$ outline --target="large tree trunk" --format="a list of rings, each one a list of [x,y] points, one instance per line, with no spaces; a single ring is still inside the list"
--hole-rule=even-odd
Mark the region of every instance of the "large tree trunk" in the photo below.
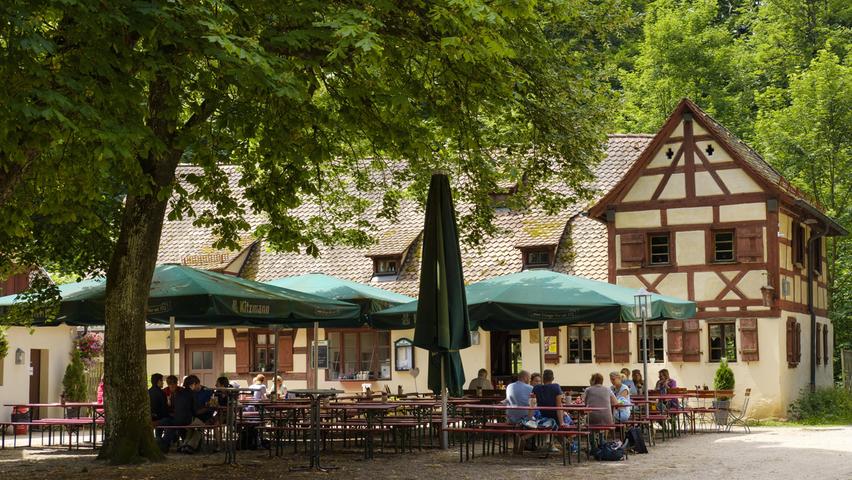
[[[137,463],[146,460],[156,461],[164,458],[155,441],[152,431],[149,398],[147,394],[145,325],[150,285],[156,263],[166,207],[176,168],[181,152],[174,149],[167,149],[140,159],[140,165],[151,181],[151,190],[142,194],[129,194],[126,199],[119,237],[108,269],[105,307],[104,396],[106,422],[104,444],[98,457],[114,464]],[[168,146],[172,129],[164,118],[165,103],[169,96],[167,81],[152,83],[149,96],[150,128]]]
[[[120,235],[107,275],[104,379],[106,420],[104,445],[99,456],[116,464],[136,463],[143,460],[159,460],[163,458],[152,434],[149,399],[146,389],[146,347],[145,330],[148,294],[157,256],[166,203],[153,194],[142,197],[128,197]]]

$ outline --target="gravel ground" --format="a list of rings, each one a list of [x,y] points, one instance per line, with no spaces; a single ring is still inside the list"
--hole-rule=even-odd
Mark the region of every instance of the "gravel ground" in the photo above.
[[[823,480],[835,479],[852,480],[852,427],[808,428],[778,427],[774,428],[753,428],[751,434],[696,434],[657,444],[648,455],[633,455],[625,462],[602,463],[584,460],[583,464],[562,467],[560,458],[540,459],[537,455],[480,457],[462,464],[458,463],[458,451],[428,451],[412,454],[378,454],[374,461],[361,461],[358,454],[336,452],[324,457],[327,463],[340,468],[327,474],[289,472],[289,466],[302,464],[306,460],[302,455],[268,459],[265,453],[251,452],[239,456],[240,466],[223,466],[221,455],[172,455],[162,464],[112,468],[96,460],[90,451],[74,452],[46,449],[21,449],[0,451],[0,478],[93,480],[148,479],[213,480],[231,478],[293,479],[314,477],[375,480],[421,478],[481,479],[485,477],[497,479],[553,479],[555,475],[584,478],[607,479],[676,479],[774,480],[819,478]]]

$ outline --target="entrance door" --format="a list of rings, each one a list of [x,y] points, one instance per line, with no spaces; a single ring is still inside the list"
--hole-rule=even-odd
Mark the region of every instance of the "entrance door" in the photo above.
[[[504,384],[511,383],[522,368],[521,349],[521,340],[520,331],[508,331],[504,332],[490,332],[492,381],[496,384],[498,380],[502,380]]]
[[[29,379],[29,403],[41,403],[41,349],[30,349],[30,365],[31,373]],[[33,416],[34,419],[38,419],[41,409],[34,409]]]
[[[188,346],[188,353],[189,367],[187,370],[188,375],[197,375],[201,381],[202,385],[212,387],[215,383],[217,377],[217,373],[214,368],[214,348],[211,346]]]

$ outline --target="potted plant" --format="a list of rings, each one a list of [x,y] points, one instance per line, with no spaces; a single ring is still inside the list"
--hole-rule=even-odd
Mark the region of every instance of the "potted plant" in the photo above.
[[[726,358],[722,358],[720,364],[715,373],[714,380],[714,389],[718,391],[724,390],[727,391],[733,390],[735,386],[735,378],[734,373],[728,364]],[[713,403],[713,408],[715,408],[715,418],[717,425],[723,426],[727,424],[730,406],[730,397],[726,396],[720,396]]]
[[[86,379],[84,366],[79,349],[74,348],[71,354],[71,361],[66,368],[62,383],[63,387],[62,398],[64,402],[84,402],[86,399]],[[79,408],[68,409],[69,417],[79,416]]]

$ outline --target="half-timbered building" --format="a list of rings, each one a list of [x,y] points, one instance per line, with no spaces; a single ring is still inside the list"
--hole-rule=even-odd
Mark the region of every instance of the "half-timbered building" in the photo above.
[[[465,248],[462,257],[466,282],[471,282],[532,268],[543,268],[696,300],[700,312],[695,320],[652,323],[647,331],[652,375],[665,366],[682,386],[710,385],[720,358],[727,358],[736,374],[738,392],[751,387],[756,403],[755,416],[782,416],[794,395],[812,380],[819,385],[831,382],[831,326],[828,320],[823,236],[845,233],[753,151],[689,101],[683,101],[656,135],[609,135],[605,158],[595,169],[595,205],[576,205],[556,215],[508,209],[500,199],[512,191],[494,192],[495,221],[498,233],[476,248]],[[215,250],[212,231],[194,226],[191,219],[166,221],[158,261],[206,268],[261,281],[316,271],[416,296],[423,213],[417,204],[404,201],[393,223],[368,209],[364,218],[375,226],[372,247],[320,246],[320,256],[270,251],[262,241],[246,235],[239,251]],[[275,355],[288,387],[314,386],[314,376],[306,357],[313,333],[309,330],[283,331],[277,346],[268,329],[180,329],[175,359],[179,374],[196,373],[208,382],[221,372],[245,384],[255,373],[269,373]],[[364,383],[409,391],[426,389],[426,378],[412,376],[411,365],[426,369],[426,351],[415,350],[412,362],[396,362],[413,330],[387,332],[364,329],[321,329],[319,338],[329,341],[331,368],[320,370],[318,386],[360,391]],[[545,330],[546,362],[563,385],[584,385],[592,373],[641,367],[641,335],[636,325],[579,325]],[[474,345],[461,353],[468,379],[483,367],[507,382],[520,368],[538,370],[538,331],[483,332],[474,334]],[[148,372],[169,372],[168,332],[153,326],[147,333]],[[233,194],[241,196],[240,174],[236,168],[224,167]],[[319,212],[317,205],[302,205],[294,213],[307,219]],[[179,176],[202,173],[195,167],[180,167]],[[352,378],[360,371],[370,371],[368,380]],[[254,226],[263,219],[249,218]]]

